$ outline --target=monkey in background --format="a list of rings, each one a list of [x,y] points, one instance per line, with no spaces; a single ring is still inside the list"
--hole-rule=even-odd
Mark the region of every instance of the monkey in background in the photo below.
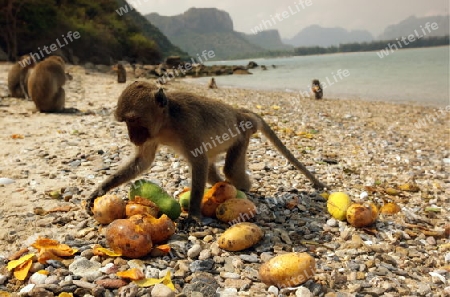
[[[311,92],[315,97],[315,99],[322,99],[323,95],[323,90],[319,81],[320,80],[314,79],[312,82]]]
[[[13,65],[8,74],[8,88],[10,96],[18,98],[24,98],[29,99],[27,83],[29,78],[29,75],[35,65],[35,61],[29,55],[25,55],[20,58],[18,62]]]
[[[34,70],[30,75],[28,81],[28,88],[31,99],[34,101],[37,109],[41,112],[60,112],[64,111],[65,103],[65,92],[62,86],[66,83],[65,63],[62,57],[58,56],[49,56],[43,61],[37,64]]]
[[[124,67],[120,62],[117,66],[117,82],[120,83],[126,83],[126,71]]]
[[[138,176],[152,165],[159,146],[166,144],[185,157],[190,164],[191,170],[191,195],[188,220],[189,223],[201,221],[201,202],[206,182],[213,184],[223,180],[219,174],[214,163],[217,155],[226,151],[226,157],[224,172],[226,179],[238,189],[246,191],[250,190],[251,184],[249,177],[246,172],[246,154],[251,135],[259,130],[269,139],[278,150],[318,188],[325,187],[286,147],[269,126],[260,116],[246,109],[237,109],[220,101],[188,93],[176,92],[165,94],[162,89],[146,82],[134,82],[123,91],[118,100],[115,117],[120,122],[125,122],[127,127],[130,141],[135,145],[136,151],[134,158],[115,173],[107,178],[88,198],[86,205],[86,210],[91,216],[94,200],[108,191]],[[218,144],[213,147],[210,142],[216,143],[216,139]],[[202,148],[206,149],[201,151],[197,149]],[[205,143],[209,144],[209,150]]]
[[[216,82],[214,78],[211,78],[210,83],[209,81],[208,88],[211,89],[216,89],[218,88]]]

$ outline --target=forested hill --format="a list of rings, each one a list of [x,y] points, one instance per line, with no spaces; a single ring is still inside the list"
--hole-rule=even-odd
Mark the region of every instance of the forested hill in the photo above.
[[[172,42],[185,50],[191,55],[201,54],[205,50],[210,50],[214,51],[216,59],[228,59],[243,56],[254,57],[267,50],[262,47],[252,43],[246,38],[244,34],[234,31],[233,26],[233,22],[230,16],[227,12],[213,8],[191,8],[184,13],[174,16],[162,16],[156,13],[146,15],[147,19],[161,30]]]
[[[26,0],[3,0],[7,3],[0,8],[0,46],[8,55],[9,59],[14,59],[18,56],[29,53],[35,53],[55,43],[70,62],[74,63],[92,62],[98,64],[111,64],[123,59],[131,62],[158,63],[170,55],[179,55],[187,58],[187,54],[172,44],[160,30],[151,24],[138,12],[130,8],[125,0]],[[68,39],[68,31],[79,32],[79,38]],[[47,53],[52,50],[47,49]]]

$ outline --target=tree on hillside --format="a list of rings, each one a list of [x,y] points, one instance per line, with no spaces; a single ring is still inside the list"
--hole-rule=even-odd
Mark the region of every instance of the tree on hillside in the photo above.
[[[1,0],[0,3],[0,27],[5,29],[0,30],[0,35],[3,39],[5,43],[6,47],[6,53],[9,60],[16,60],[18,52],[17,38],[18,30],[18,15],[22,7],[25,3],[25,0]]]

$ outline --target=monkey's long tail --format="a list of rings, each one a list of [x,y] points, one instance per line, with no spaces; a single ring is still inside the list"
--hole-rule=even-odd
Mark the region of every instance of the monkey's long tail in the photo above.
[[[303,172],[308,179],[313,183],[315,188],[319,189],[328,188],[325,184],[321,183],[286,147],[276,134],[264,120],[262,117],[252,112],[252,116],[256,117],[258,129],[264,134],[283,155],[290,162],[299,170]]]

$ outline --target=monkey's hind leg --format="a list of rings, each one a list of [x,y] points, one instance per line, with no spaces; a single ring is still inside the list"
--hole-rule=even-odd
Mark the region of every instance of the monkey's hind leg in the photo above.
[[[56,93],[54,99],[55,97],[55,111],[63,111],[65,106],[65,90],[62,88],[61,87],[58,91],[58,93]]]
[[[227,151],[225,165],[224,169],[224,173],[228,181],[232,183],[237,189],[244,191],[249,191],[251,187],[251,182],[249,177],[246,173],[246,154],[247,148],[249,144],[249,140],[245,139],[244,141],[239,142],[232,147]]]

